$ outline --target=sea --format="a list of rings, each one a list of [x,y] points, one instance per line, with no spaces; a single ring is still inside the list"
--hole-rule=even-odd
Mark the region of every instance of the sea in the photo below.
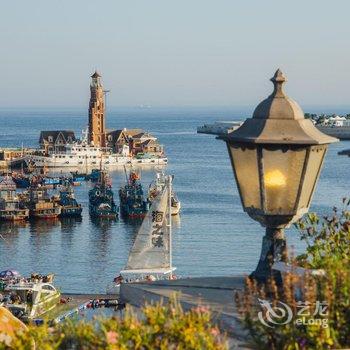
[[[264,228],[254,221],[243,211],[234,179],[225,143],[216,139],[214,135],[196,134],[197,126],[218,121],[243,120],[252,114],[250,108],[205,108],[112,108],[108,111],[107,124],[109,129],[141,128],[154,134],[164,146],[169,160],[166,172],[174,175],[174,190],[182,204],[181,214],[173,219],[173,265],[177,267],[176,275],[183,277],[245,275],[255,269],[259,258]],[[125,265],[140,223],[132,223],[119,220],[96,223],[90,219],[88,212],[88,192],[92,185],[85,181],[81,186],[75,187],[76,197],[83,207],[83,216],[81,220],[60,220],[53,222],[38,221],[19,224],[1,224],[0,229],[0,270],[14,269],[25,275],[35,272],[43,274],[55,273],[55,284],[65,293],[101,293]],[[80,135],[87,123],[87,110],[68,108],[51,109],[0,109],[0,147],[37,147],[40,130],[69,129]],[[342,198],[349,196],[349,178],[347,169],[350,159],[345,156],[338,156],[337,152],[350,147],[350,142],[345,141],[330,145],[310,210],[323,215],[331,213],[333,206],[342,206]],[[286,232],[289,247],[296,255],[306,249],[296,228],[290,227]],[[118,190],[125,182],[124,168],[110,171],[116,200],[119,203]],[[141,180],[146,190],[156,174],[154,168],[141,169]]]

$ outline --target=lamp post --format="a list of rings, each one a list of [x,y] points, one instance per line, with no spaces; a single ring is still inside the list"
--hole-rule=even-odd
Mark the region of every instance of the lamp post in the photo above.
[[[328,145],[338,140],[326,135],[316,128],[311,121],[304,118],[304,114],[299,105],[284,93],[283,88],[286,79],[281,71],[278,69],[271,80],[274,86],[272,94],[259,104],[254,111],[252,118],[248,118],[237,130],[225,136],[219,137],[226,142],[234,174],[244,211],[252,218],[267,228],[263,241],[260,259],[257,267],[251,276],[260,281],[264,281],[271,276],[279,278],[279,274],[272,271],[271,267],[274,261],[284,261],[286,254],[286,242],[284,234],[284,229],[297,220],[308,211]]]

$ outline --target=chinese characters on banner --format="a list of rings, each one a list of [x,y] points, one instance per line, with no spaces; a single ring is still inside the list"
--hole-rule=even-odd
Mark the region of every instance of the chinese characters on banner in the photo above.
[[[152,211],[152,236],[151,240],[153,247],[157,247],[160,248],[164,246],[164,238],[163,225],[162,225],[164,217],[164,212],[160,211]]]

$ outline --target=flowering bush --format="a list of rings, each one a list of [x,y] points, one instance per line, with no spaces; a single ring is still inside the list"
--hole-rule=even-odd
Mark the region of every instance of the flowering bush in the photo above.
[[[284,275],[283,286],[277,286],[274,280],[270,280],[266,285],[258,285],[255,281],[247,279],[246,286],[244,292],[236,294],[236,302],[253,345],[259,349],[279,350],[322,349],[348,348],[350,344],[350,213],[347,208],[350,203],[344,198],[344,206],[340,212],[334,207],[332,215],[321,218],[314,214],[309,214],[295,225],[301,233],[301,239],[305,241],[307,245],[306,252],[289,261],[294,266],[300,266],[310,269],[323,269],[326,274],[314,276],[309,273],[302,277],[292,273]],[[316,314],[315,306],[324,305],[324,309],[320,316]]]
[[[33,339],[36,349],[44,350],[61,349],[93,350],[138,349],[172,349],[219,350],[228,349],[225,338],[211,322],[210,312],[205,308],[198,308],[185,312],[181,308],[180,304],[173,300],[167,305],[160,304],[144,306],[142,317],[138,317],[127,309],[124,318],[99,318],[90,322],[81,321],[77,322],[68,321],[53,328],[45,325],[39,327],[29,326],[29,332],[20,334],[10,342],[10,346],[0,343],[0,349],[14,349],[33,350]]]

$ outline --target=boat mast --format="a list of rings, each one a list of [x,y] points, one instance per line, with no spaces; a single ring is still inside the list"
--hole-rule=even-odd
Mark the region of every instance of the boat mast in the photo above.
[[[169,253],[170,273],[170,279],[172,279],[172,225],[171,206],[171,202],[172,182],[172,176],[170,175],[168,175],[168,226],[167,224],[169,231]]]

